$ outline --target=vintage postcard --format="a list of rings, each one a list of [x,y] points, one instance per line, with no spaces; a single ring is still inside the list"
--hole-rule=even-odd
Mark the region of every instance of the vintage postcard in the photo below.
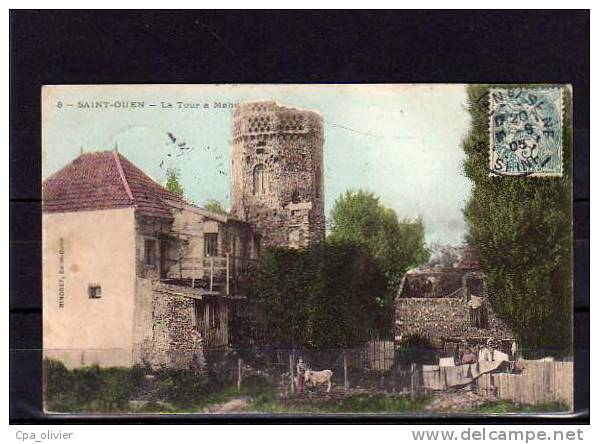
[[[572,412],[573,406],[572,290],[572,88],[568,85],[463,85],[459,84],[191,85],[81,85],[47,86],[42,89],[43,183],[43,307],[44,409],[47,414],[133,413],[252,414],[403,414]]]

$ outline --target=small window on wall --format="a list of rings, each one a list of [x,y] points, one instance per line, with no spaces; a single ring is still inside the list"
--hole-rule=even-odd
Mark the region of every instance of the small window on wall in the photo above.
[[[90,284],[88,288],[88,293],[89,299],[100,299],[102,294],[101,287],[100,285],[92,285]]]
[[[156,263],[156,240],[152,239],[144,239],[144,264],[147,266],[154,266]]]
[[[206,257],[211,257],[218,256],[218,233],[204,233],[204,253]]]
[[[259,164],[254,168],[253,175],[253,195],[263,195],[267,193],[268,189],[268,174],[266,166],[263,164]]]
[[[300,202],[299,190],[295,189],[292,194],[291,199],[292,203],[296,204]]]

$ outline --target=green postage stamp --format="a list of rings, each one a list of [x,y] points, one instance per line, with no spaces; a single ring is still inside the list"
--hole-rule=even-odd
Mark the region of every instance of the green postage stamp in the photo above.
[[[494,89],[490,91],[490,176],[512,175],[523,176],[562,176],[562,132],[563,122],[562,113],[563,107],[562,88]]]

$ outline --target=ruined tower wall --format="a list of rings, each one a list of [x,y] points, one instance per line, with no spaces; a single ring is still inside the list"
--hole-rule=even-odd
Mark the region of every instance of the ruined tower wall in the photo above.
[[[313,111],[296,109],[280,105],[275,102],[253,102],[241,104],[235,111],[232,132],[232,215],[236,218],[249,222],[256,233],[260,235],[263,246],[283,246],[300,247],[323,241],[325,233],[324,200],[323,123],[321,116]]]

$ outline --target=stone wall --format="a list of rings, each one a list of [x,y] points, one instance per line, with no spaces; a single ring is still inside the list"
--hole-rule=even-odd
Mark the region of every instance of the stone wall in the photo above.
[[[231,185],[233,217],[250,223],[257,234],[262,237],[262,246],[284,246],[301,247],[323,240],[325,235],[324,200],[323,131],[321,116],[313,111],[290,108],[271,102],[254,102],[243,104],[235,111],[232,132],[232,166]],[[257,167],[265,167],[266,193],[254,193],[254,173]]]
[[[202,337],[195,327],[195,319],[194,298],[174,291],[168,291],[168,286],[145,279],[138,279],[136,302],[135,331],[136,342],[134,348],[136,363],[148,365],[155,369],[162,368],[200,368],[204,366]],[[180,286],[177,290],[193,292],[194,291]]]
[[[405,338],[409,336],[416,335],[437,343],[441,340],[456,339],[490,338],[495,339],[515,339],[514,334],[504,322],[495,315],[489,303],[485,299],[487,314],[488,328],[477,328],[472,325],[470,318],[470,309],[467,301],[463,298],[398,298],[396,304],[395,329],[396,339],[400,337]]]
[[[161,292],[153,292],[153,306],[154,310],[153,323],[154,332],[152,365],[156,367],[181,368],[190,368],[196,366],[202,366],[203,357],[202,344],[199,333],[194,328],[194,300],[190,298]]]

